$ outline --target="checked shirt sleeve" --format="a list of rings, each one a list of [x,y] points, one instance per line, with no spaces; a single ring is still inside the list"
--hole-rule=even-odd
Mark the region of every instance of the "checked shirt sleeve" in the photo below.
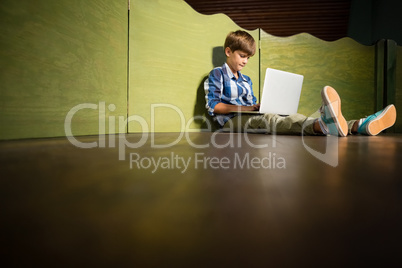
[[[223,89],[223,77],[222,70],[219,68],[214,68],[210,73],[204,84],[205,95],[206,103],[206,108],[208,111],[209,115],[214,116],[214,109],[215,107],[221,100]]]

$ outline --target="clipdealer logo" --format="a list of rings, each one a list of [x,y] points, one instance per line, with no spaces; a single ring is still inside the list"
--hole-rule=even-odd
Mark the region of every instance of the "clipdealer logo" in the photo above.
[[[130,157],[129,161],[130,165],[130,169],[145,170],[149,170],[152,174],[160,170],[179,170],[183,175],[190,167],[196,170],[199,169],[235,169],[286,169],[286,162],[284,158],[276,155],[276,153],[269,152],[266,156],[253,156],[249,153],[245,153],[243,154],[236,152],[231,156],[218,157],[214,156],[209,156],[204,153],[195,153],[191,156],[185,156],[176,154],[172,151],[169,155],[163,156],[144,156],[137,153],[130,153]]]
[[[234,135],[230,136],[228,141],[222,144],[218,142],[217,136],[222,131],[213,131],[211,122],[202,116],[197,116],[190,118],[186,123],[184,114],[178,107],[171,104],[151,104],[151,118],[150,127],[144,118],[138,115],[131,115],[126,118],[123,116],[108,116],[109,125],[108,133],[116,133],[115,124],[118,123],[117,135],[110,134],[107,147],[105,138],[106,128],[106,110],[113,112],[117,107],[113,104],[106,105],[104,101],[97,104],[93,103],[87,103],[79,104],[74,107],[67,113],[64,124],[65,134],[70,143],[79,148],[87,149],[90,148],[114,148],[118,147],[118,160],[126,160],[126,148],[134,149],[139,148],[150,142],[151,149],[169,148],[173,147],[185,138],[187,143],[194,149],[214,148],[219,149],[241,147],[243,143],[252,148],[258,149],[270,147],[267,143],[263,144],[255,144],[250,140],[247,132],[243,132],[241,136],[237,135],[237,141]],[[176,155],[164,156],[159,158],[143,156],[137,153],[130,153],[130,168],[143,169],[149,169],[155,172],[159,169],[171,169],[175,168],[180,170],[184,173],[192,165],[195,169],[204,168],[238,169],[251,168],[275,168],[282,169],[286,168],[286,162],[284,158],[270,151],[267,155],[259,156],[253,156],[249,154],[240,155],[239,153],[235,153],[231,158],[227,157],[220,157],[206,156],[199,153],[185,157]],[[160,108],[170,109],[176,112],[180,119],[181,129],[175,140],[165,144],[157,144],[155,140],[155,111]],[[98,123],[99,137],[98,141],[86,142],[82,142],[76,139],[72,132],[71,126],[75,114],[80,111],[86,109],[98,110]],[[313,156],[327,164],[336,167],[338,164],[337,145],[338,147],[337,137],[327,136],[327,149],[325,153],[321,153],[306,145],[302,134],[302,142],[305,149]],[[192,140],[189,130],[191,125],[196,120],[204,120],[211,135],[210,139],[207,143],[199,144]],[[127,127],[130,122],[135,122],[141,125],[142,130],[140,139],[134,143],[127,141]],[[276,135],[274,131],[272,135],[272,148],[276,148]],[[118,141],[116,145],[116,136]]]

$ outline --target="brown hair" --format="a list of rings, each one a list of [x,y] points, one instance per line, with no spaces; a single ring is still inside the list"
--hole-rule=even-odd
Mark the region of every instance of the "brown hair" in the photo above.
[[[233,53],[235,50],[240,50],[245,52],[251,56],[255,55],[256,48],[256,44],[254,38],[248,33],[244,31],[240,30],[234,32],[230,32],[227,36],[225,41],[224,48],[229,47]]]

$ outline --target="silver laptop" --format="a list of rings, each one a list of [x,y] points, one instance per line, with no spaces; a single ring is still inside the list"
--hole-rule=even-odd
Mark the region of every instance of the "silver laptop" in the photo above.
[[[288,115],[297,113],[301,93],[304,76],[302,75],[269,68],[267,68],[264,83],[262,95],[260,103],[260,107],[259,111],[249,112],[239,112],[242,113],[261,113],[259,114],[269,113],[283,115]]]

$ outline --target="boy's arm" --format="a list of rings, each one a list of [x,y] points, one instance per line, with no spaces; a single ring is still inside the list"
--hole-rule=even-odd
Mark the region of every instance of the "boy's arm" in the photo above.
[[[213,116],[216,114],[228,114],[233,112],[242,111],[252,111],[259,110],[259,104],[255,104],[250,106],[244,106],[232,104],[224,103],[222,100],[223,97],[226,97],[226,99],[230,99],[230,96],[224,96],[223,94],[224,80],[222,71],[220,68],[216,68],[211,71],[207,79],[204,84],[205,94],[206,92],[206,107],[210,115]],[[256,103],[256,99],[253,94],[253,103]],[[247,81],[250,85],[252,84],[251,80]]]
[[[256,104],[251,106],[245,106],[226,104],[221,102],[215,105],[214,112],[218,114],[228,114],[233,112],[246,111],[254,111],[259,110],[260,104]]]

